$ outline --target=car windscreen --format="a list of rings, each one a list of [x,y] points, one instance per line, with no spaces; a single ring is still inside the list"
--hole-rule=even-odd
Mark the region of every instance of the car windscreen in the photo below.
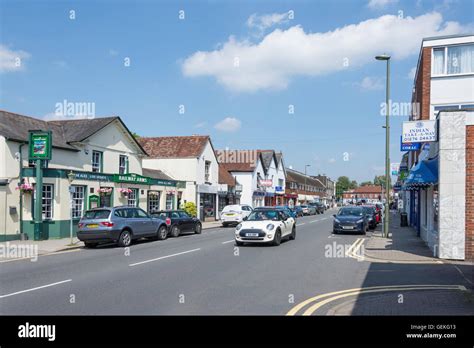
[[[365,213],[368,214],[373,214],[374,212],[374,208],[370,207],[363,207]]]
[[[259,221],[270,220],[277,221],[278,219],[278,211],[274,210],[268,210],[262,211],[264,210],[260,211],[255,211],[251,213],[248,217],[247,221]]]
[[[363,210],[360,208],[344,208],[339,211],[338,215],[345,216],[362,216],[363,214]]]
[[[110,215],[111,211],[107,209],[103,209],[105,210],[94,210],[86,211],[86,212],[83,217],[85,219],[108,219],[109,215]]]

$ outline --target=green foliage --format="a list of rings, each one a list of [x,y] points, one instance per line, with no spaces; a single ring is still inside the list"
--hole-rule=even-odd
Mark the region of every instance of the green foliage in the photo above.
[[[367,181],[363,182],[359,185],[362,186],[367,186],[372,185],[372,182],[370,181]]]
[[[342,193],[347,190],[356,188],[358,186],[356,181],[354,180],[351,181],[348,176],[342,176],[338,178],[336,185],[336,194],[338,197],[342,196]]]
[[[182,209],[189,215],[195,217],[197,216],[197,209],[195,203],[191,202],[186,202],[183,206],[182,204]]]

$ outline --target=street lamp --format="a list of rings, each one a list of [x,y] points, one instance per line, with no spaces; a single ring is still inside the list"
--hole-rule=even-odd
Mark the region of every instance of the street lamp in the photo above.
[[[305,167],[305,184],[304,189],[305,193],[305,203],[307,203],[307,199],[306,197],[307,197],[306,193],[307,187],[307,167],[309,167],[312,165],[306,164]]]
[[[390,113],[389,108],[390,86],[390,56],[385,54],[376,56],[375,59],[381,61],[386,61],[386,121],[385,127],[386,135],[386,142],[385,146],[386,150],[385,159],[385,193],[386,197],[385,202],[384,225],[384,237],[387,238],[389,234],[389,203],[390,179],[390,159],[389,152],[390,134],[389,115]]]
[[[75,178],[75,174],[71,171],[67,174],[68,181],[69,183],[70,203],[70,245],[73,245],[73,192],[74,192],[72,184]]]

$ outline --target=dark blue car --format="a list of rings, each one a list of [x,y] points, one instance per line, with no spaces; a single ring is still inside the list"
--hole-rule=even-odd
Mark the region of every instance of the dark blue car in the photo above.
[[[368,220],[363,208],[359,206],[348,206],[340,209],[338,213],[334,215],[333,229],[333,233],[336,234],[340,232],[357,232],[363,234],[365,234],[368,229]]]

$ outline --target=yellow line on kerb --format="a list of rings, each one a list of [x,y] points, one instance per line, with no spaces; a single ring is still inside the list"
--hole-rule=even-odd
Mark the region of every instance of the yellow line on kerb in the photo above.
[[[355,288],[322,294],[308,299],[293,307],[286,315],[291,316],[295,315],[306,306],[311,304],[317,302],[303,313],[303,315],[310,315],[320,307],[339,298],[368,293],[375,292],[410,290],[431,290],[435,289],[450,290],[457,290],[466,291],[465,287],[461,285],[444,285],[426,284],[424,285],[401,285],[383,286],[379,286],[360,288]],[[328,299],[319,302],[316,301],[326,298]]]
[[[351,246],[346,252],[345,255],[350,257],[357,258],[359,257],[353,253],[357,251],[361,246],[364,242],[366,240],[362,238],[358,238]]]

